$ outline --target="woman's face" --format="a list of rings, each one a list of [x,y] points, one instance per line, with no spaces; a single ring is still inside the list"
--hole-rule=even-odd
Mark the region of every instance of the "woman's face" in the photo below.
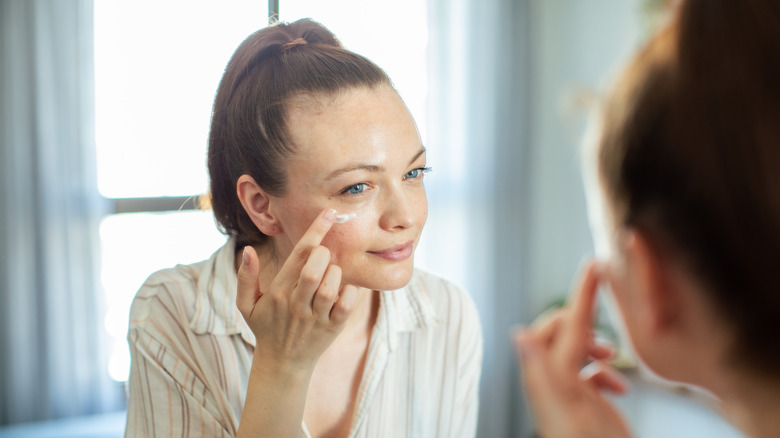
[[[286,166],[288,178],[285,195],[271,198],[270,211],[277,219],[282,232],[272,239],[276,251],[285,258],[321,210],[333,207],[339,214],[354,213],[355,218],[345,223],[335,224],[323,241],[323,245],[330,249],[333,263],[341,267],[344,283],[379,290],[393,290],[407,285],[413,270],[413,255],[427,217],[427,200],[423,180],[426,157],[415,123],[398,94],[389,86],[349,90],[333,98],[303,97],[295,99],[288,105],[287,124],[294,147]]]

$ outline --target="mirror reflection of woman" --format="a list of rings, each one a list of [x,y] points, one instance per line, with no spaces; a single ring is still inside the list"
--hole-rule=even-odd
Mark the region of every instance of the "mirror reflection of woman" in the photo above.
[[[248,37],[234,53],[220,84],[214,104],[208,162],[211,181],[211,204],[219,224],[231,239],[207,261],[154,273],[140,290],[132,306],[129,338],[132,354],[127,435],[319,437],[466,437],[475,435],[482,338],[474,303],[463,290],[439,278],[414,268],[413,256],[427,217],[427,201],[423,179],[428,169],[425,150],[412,117],[385,73],[369,60],[344,49],[327,29],[309,19],[265,28]]]
[[[636,55],[617,83],[603,109],[594,148],[584,151],[590,162],[589,210],[606,219],[600,226],[606,251],[597,264],[589,264],[567,308],[516,337],[526,387],[542,437],[630,437],[630,427],[602,390],[625,390],[621,377],[605,362],[604,350],[594,344],[591,324],[598,284],[608,285],[633,347],[643,366],[664,378],[702,388],[717,397],[719,408],[732,423],[751,437],[780,437],[780,228],[780,3],[775,0],[680,0],[673,20]],[[580,375],[582,365],[592,360],[597,372]]]

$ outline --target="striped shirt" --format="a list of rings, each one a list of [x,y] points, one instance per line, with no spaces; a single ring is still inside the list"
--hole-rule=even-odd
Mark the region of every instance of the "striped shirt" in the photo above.
[[[251,367],[255,338],[235,305],[237,278],[234,266],[235,246],[231,240],[208,260],[191,265],[182,265],[155,273],[142,286],[132,303],[128,339],[132,358],[128,389],[128,411],[126,436],[203,437],[235,437],[239,424]],[[479,381],[482,357],[482,333],[475,306],[465,291],[431,274],[415,270],[410,283],[400,290],[380,292],[379,314],[371,335],[364,372],[358,391],[354,421],[349,436],[365,438],[392,437],[473,437],[476,432]],[[309,437],[306,425],[302,423],[302,435]]]

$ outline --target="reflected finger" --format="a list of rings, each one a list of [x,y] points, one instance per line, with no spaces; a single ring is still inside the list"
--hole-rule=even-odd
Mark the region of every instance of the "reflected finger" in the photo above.
[[[566,316],[567,310],[566,308],[557,308],[542,315],[534,321],[528,331],[531,332],[538,342],[545,347],[549,347],[555,339]]]
[[[590,347],[588,353],[590,357],[596,360],[608,360],[614,358],[616,354],[616,348],[609,344],[594,342]]]
[[[255,305],[262,295],[258,285],[259,264],[257,255],[253,247],[248,246],[243,249],[242,256],[243,260],[237,274],[237,285],[236,304],[245,319],[249,319],[253,313]]]
[[[328,267],[319,286],[315,292],[313,298],[312,306],[315,317],[321,322],[326,323],[329,321],[331,311],[335,302],[339,299],[338,291],[340,286],[342,273],[340,267],[332,264]]]
[[[279,272],[278,277],[293,282],[297,281],[302,268],[305,266],[313,249],[320,246],[321,242],[330,230],[335,221],[336,211],[333,209],[327,209],[322,211],[312,223],[309,228],[300,239],[295,246]]]
[[[354,286],[350,285],[346,285],[342,287],[337,300],[331,309],[330,318],[331,323],[339,325],[344,324],[354,309],[358,298],[358,289]]]
[[[587,357],[590,347],[593,343],[593,332],[592,325],[596,294],[599,280],[594,262],[589,262],[586,267],[579,284],[574,290],[570,300],[570,312],[561,324],[560,343],[560,348],[556,350],[556,362],[573,369],[579,369],[581,364]]]
[[[307,260],[305,265],[301,269],[297,284],[290,295],[291,304],[296,311],[302,315],[310,315],[313,313],[312,302],[314,295],[321,283],[330,263],[330,252],[326,247],[318,246],[313,249]]]
[[[579,374],[581,380],[589,382],[600,390],[607,390],[619,394],[625,394],[628,390],[628,386],[627,379],[613,367],[601,361],[593,361],[582,369]]]

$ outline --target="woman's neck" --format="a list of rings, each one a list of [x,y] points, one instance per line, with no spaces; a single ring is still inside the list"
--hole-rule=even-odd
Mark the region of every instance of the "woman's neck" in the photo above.
[[[780,380],[745,372],[740,373],[734,372],[724,378],[713,388],[721,400],[721,407],[726,417],[749,436],[757,438],[772,437],[777,437],[780,430]]]

